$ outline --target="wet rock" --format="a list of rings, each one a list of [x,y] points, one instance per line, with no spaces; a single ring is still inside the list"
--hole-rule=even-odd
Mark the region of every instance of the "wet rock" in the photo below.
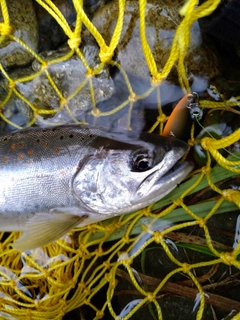
[[[44,8],[36,2],[34,2],[35,9],[38,23],[39,27],[39,52],[54,50],[67,41],[68,37],[65,32],[62,28],[50,13]],[[64,17],[71,30],[74,30],[75,26],[76,18],[76,10],[72,0],[52,0],[53,3],[61,13]],[[91,19],[92,13],[105,4],[111,0],[83,0],[83,10]],[[84,32],[86,32],[85,26],[83,25],[81,37],[84,37]]]
[[[92,12],[93,13],[100,7],[111,1],[112,0],[83,0],[83,6],[84,10],[87,15],[91,16]]]
[[[3,116],[10,121],[18,126],[23,127],[27,126],[27,125],[31,120],[33,117],[33,112],[25,102],[17,97],[14,93],[11,98],[5,106],[3,107],[2,112]],[[3,123],[0,127],[0,132],[7,132],[11,131],[16,130],[16,126],[15,126],[10,123],[3,121]]]
[[[10,23],[13,29],[12,31],[12,35],[21,40],[26,44],[32,49],[36,52],[38,49],[38,30],[37,23],[34,10],[33,5],[31,0],[24,0],[18,1],[12,0],[8,0],[7,5],[10,19]],[[34,59],[33,55],[17,42],[8,40],[7,35],[5,39],[0,45],[0,60],[4,67],[20,66],[24,66],[30,62]],[[0,22],[3,22],[2,12],[0,10]]]
[[[33,111],[26,102],[20,99],[13,91],[8,101],[3,105],[2,109],[2,113],[5,118],[9,121],[17,125],[17,126],[24,127],[32,120],[33,116]],[[18,68],[14,71],[9,72],[9,75],[18,78],[24,77],[32,74],[32,70],[31,66],[26,68]],[[4,101],[7,97],[9,89],[8,86],[8,82],[4,77],[0,78],[0,102]],[[16,126],[10,124],[1,118],[2,122],[0,124],[0,132],[8,132],[14,130],[16,130]]]
[[[183,2],[178,0],[172,1],[165,1],[151,0],[147,2],[145,14],[146,20],[146,37],[157,65],[158,71],[162,70],[169,56],[173,39],[177,28],[181,20],[178,14],[179,9]],[[116,59],[126,71],[138,77],[149,80],[149,70],[144,58],[140,36],[139,27],[139,5],[138,1],[127,1],[126,5],[123,25],[123,29],[120,40],[116,50]],[[219,74],[219,65],[217,57],[211,48],[203,46],[202,42],[201,33],[197,22],[195,22],[191,30],[191,41],[188,53],[185,59],[185,64],[188,77],[201,76],[211,78]],[[103,36],[109,45],[115,26],[118,15],[118,1],[113,1],[95,12],[92,22]],[[177,70],[175,66],[168,78],[177,82]]]
[[[52,124],[57,125],[72,122],[76,119],[81,120],[85,113],[92,109],[92,103],[88,80],[81,89],[81,85],[86,79],[86,69],[80,59],[75,55],[66,61],[48,65],[47,70],[62,96],[66,99],[76,90],[76,95],[66,103],[63,108],[59,110],[61,103],[61,99],[49,81],[44,71],[32,80],[27,82],[16,82],[16,89],[34,106],[38,109],[52,110],[57,112],[49,115],[38,115],[36,123],[45,125]],[[113,82],[109,75],[108,69],[104,68],[99,75],[91,78],[94,91],[94,95],[96,103],[110,98],[114,90]],[[98,49],[96,46],[86,45],[83,50],[84,57],[91,67],[95,66],[99,62],[98,53]],[[35,60],[33,63],[33,68],[18,69],[10,73],[10,77],[15,80],[24,76],[29,76],[34,74],[39,71],[41,67],[39,62]],[[42,54],[42,58],[48,61],[62,57],[69,51],[69,48],[63,48],[63,49]],[[0,87],[8,91],[8,81],[5,79],[0,82]],[[26,111],[27,115],[24,117],[29,117],[29,106]],[[19,103],[19,98],[15,97],[15,104]],[[8,105],[4,107],[7,111]]]
[[[57,48],[62,44],[68,40],[68,38],[64,31],[55,19],[49,14],[47,10],[37,3],[34,3],[36,9],[36,13],[39,27],[39,48],[40,52],[45,51],[53,50]],[[76,12],[73,4],[71,0],[53,0],[54,5],[57,7],[66,20],[71,29],[76,19]]]

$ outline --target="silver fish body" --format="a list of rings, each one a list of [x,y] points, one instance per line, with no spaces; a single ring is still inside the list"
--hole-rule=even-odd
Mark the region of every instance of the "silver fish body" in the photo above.
[[[24,250],[44,245],[60,237],[76,226],[82,226],[94,222],[103,220],[113,216],[131,212],[144,207],[160,199],[174,189],[178,183],[187,176],[193,167],[191,163],[184,163],[169,175],[167,173],[185,153],[187,145],[183,142],[172,137],[164,137],[156,135],[144,134],[137,138],[131,133],[111,133],[99,128],[69,125],[55,128],[25,130],[0,137],[0,231],[23,231],[22,235],[13,246],[17,249]]]

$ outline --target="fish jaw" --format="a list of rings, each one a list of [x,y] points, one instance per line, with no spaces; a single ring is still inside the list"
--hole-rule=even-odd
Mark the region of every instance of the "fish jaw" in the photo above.
[[[180,162],[173,166],[172,171],[173,169],[173,171],[166,174],[158,180],[153,179],[157,181],[152,185],[151,190],[145,191],[144,186],[141,186],[140,190],[140,194],[142,194],[142,201],[144,201],[145,205],[146,206],[147,206],[155,202],[160,200],[170,193],[173,190],[191,173],[194,168],[194,164],[186,161],[187,162]],[[135,203],[135,201],[133,201],[133,206]]]

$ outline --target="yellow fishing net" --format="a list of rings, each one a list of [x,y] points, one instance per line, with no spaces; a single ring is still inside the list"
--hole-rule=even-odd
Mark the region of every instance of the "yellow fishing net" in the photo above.
[[[239,295],[226,297],[221,292],[209,293],[208,290],[220,284],[238,280],[240,266],[239,257],[240,245],[237,240],[234,247],[212,240],[212,233],[213,228],[209,222],[217,213],[225,221],[227,212],[239,210],[240,204],[240,193],[238,188],[224,187],[219,179],[237,179],[240,172],[240,162],[236,155],[226,158],[218,151],[239,142],[240,128],[218,141],[209,136],[196,141],[193,125],[189,142],[189,150],[198,142],[206,152],[206,164],[192,174],[191,179],[185,182],[162,201],[138,212],[86,227],[82,230],[75,230],[69,235],[45,247],[23,253],[12,250],[11,245],[19,235],[18,233],[5,234],[1,232],[0,253],[0,319],[62,319],[66,314],[65,319],[142,319],[141,310],[149,309],[148,319],[171,318],[172,306],[164,314],[163,310],[174,296],[189,298],[192,304],[185,319],[209,319],[204,312],[207,304],[224,309],[231,319],[240,319],[240,308]],[[28,110],[29,118],[28,127],[40,120],[58,114],[64,110],[74,122],[78,122],[73,111],[71,102],[87,88],[91,102],[91,113],[95,118],[106,117],[124,109],[128,117],[127,128],[131,127],[132,110],[135,103],[146,98],[151,94],[155,94],[158,105],[158,115],[150,131],[159,128],[160,134],[168,117],[163,112],[161,105],[160,87],[173,68],[177,66],[177,75],[183,92],[190,92],[190,87],[185,66],[185,61],[190,41],[190,28],[196,20],[210,14],[218,7],[220,0],[208,0],[199,5],[197,0],[190,0],[180,6],[181,21],[177,27],[169,54],[164,65],[160,70],[150,47],[146,32],[145,12],[147,0],[138,0],[139,12],[139,39],[141,43],[146,65],[149,71],[149,87],[139,94],[134,91],[126,72],[114,57],[124,26],[125,0],[116,1],[118,15],[112,35],[107,41],[93,24],[84,11],[82,0],[73,0],[76,17],[75,25],[71,28],[62,13],[51,0],[34,0],[55,19],[68,38],[68,50],[55,59],[45,58],[36,52],[14,32],[14,23],[11,19],[9,1],[0,0],[2,21],[0,25],[0,44],[9,41],[16,43],[33,57],[39,66],[34,72],[17,77],[11,75],[4,63],[0,63],[1,77],[5,84],[5,92],[1,92],[0,115],[4,123],[19,129],[23,128],[7,116],[8,107],[12,98],[20,100]],[[94,81],[107,65],[111,65],[120,70],[129,91],[128,99],[106,111],[102,111],[97,107]],[[74,55],[82,62],[85,68],[84,78],[67,96],[50,73],[51,67],[68,61]],[[18,88],[30,81],[38,80],[50,82],[57,101],[56,108],[39,107]],[[94,37],[99,47],[99,63],[92,65],[80,49],[83,29]],[[240,96],[224,102],[200,101],[200,106],[209,109],[219,108],[228,112],[235,112],[234,106],[238,106]],[[178,251],[190,249],[195,244],[194,250],[207,253],[208,259],[191,260],[188,254],[178,257]],[[191,195],[206,189],[215,191],[214,197],[207,201],[192,201]],[[153,253],[157,261],[160,253],[163,260],[159,261],[159,275],[149,272],[148,260]],[[202,229],[202,234],[191,234],[190,227]],[[222,277],[213,279],[218,268],[223,268]],[[161,270],[165,264],[170,266],[165,275]],[[123,303],[116,302],[120,295],[126,297]],[[76,313],[68,318],[67,313],[75,309]],[[231,239],[233,240],[235,230],[232,230]],[[196,306],[191,314],[195,298]],[[179,313],[172,317],[180,319]],[[173,243],[179,243],[178,247]]]

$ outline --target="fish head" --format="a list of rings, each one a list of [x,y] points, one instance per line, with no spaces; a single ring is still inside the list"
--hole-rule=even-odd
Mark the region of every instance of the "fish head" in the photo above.
[[[179,159],[183,156],[187,149],[187,144],[173,137],[167,137],[151,134],[141,134],[140,139],[120,141],[116,139],[107,139],[97,148],[95,153],[87,157],[81,165],[73,180],[72,185],[74,194],[78,198],[88,211],[96,212],[101,214],[114,215],[131,212],[142,208],[162,198],[176,187],[193,169],[193,165],[188,162],[184,162],[175,166]]]

